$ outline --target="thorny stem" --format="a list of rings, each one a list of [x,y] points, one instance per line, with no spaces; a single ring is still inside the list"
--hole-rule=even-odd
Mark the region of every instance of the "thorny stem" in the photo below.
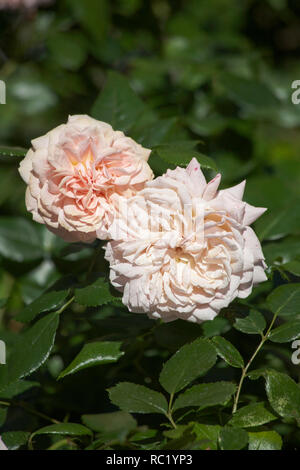
[[[268,338],[275,321],[277,317],[277,313],[275,313],[270,324],[270,325],[265,334],[262,335],[262,337],[261,341],[246,365],[242,370],[242,372],[241,376],[236,395],[235,396],[232,412],[234,414],[237,410],[238,403],[243,383],[246,376],[249,368],[258,353]]]

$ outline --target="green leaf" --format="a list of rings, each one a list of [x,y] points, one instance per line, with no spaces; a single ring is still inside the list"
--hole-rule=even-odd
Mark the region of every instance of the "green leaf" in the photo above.
[[[49,314],[38,321],[24,333],[20,337],[8,360],[8,364],[0,368],[0,390],[2,390],[10,384],[23,377],[25,377],[31,374],[41,366],[47,359],[52,349],[54,342],[56,333],[59,323],[59,316],[56,314]]]
[[[96,432],[103,434],[109,439],[117,438],[122,440],[129,432],[133,430],[137,427],[137,423],[131,414],[123,411],[115,411],[117,412],[88,415],[83,415],[82,418],[83,423],[89,428]]]
[[[283,343],[291,341],[298,338],[300,335],[300,320],[291,320],[278,327],[271,331],[268,338],[269,339],[274,342],[279,343]]]
[[[277,432],[273,431],[263,431],[261,432],[249,432],[249,445],[248,450],[281,450],[282,446],[282,438]]]
[[[136,442],[143,441],[145,440],[154,438],[157,435],[158,431],[154,429],[146,429],[140,431],[138,430],[133,434],[129,437],[129,441],[132,442]]]
[[[30,433],[29,432],[17,431],[11,431],[9,432],[4,432],[1,437],[5,445],[7,446],[8,450],[15,450],[22,446],[26,444],[30,435]]]
[[[234,325],[233,324],[234,328],[244,333],[251,334],[263,334],[263,332],[266,326],[266,322],[265,319],[261,313],[255,310],[251,310],[249,314],[246,318],[237,318]]]
[[[180,424],[174,428],[168,429],[163,432],[163,435],[171,439],[178,439],[182,437],[186,430],[191,430],[191,424],[180,425]]]
[[[198,339],[193,342],[184,346],[175,353],[164,365],[160,375],[159,380],[164,389],[171,394],[178,392],[187,386],[191,382],[201,375],[203,375],[216,363],[216,353],[214,347],[206,340]]]
[[[213,159],[203,154],[196,151],[189,147],[187,149],[185,142],[176,142],[172,144],[163,144],[159,145],[154,148],[154,152],[163,160],[169,164],[182,166],[186,166],[193,158],[196,158],[202,167],[207,169],[211,169],[217,171],[217,166]]]
[[[92,431],[86,427],[80,424],[74,423],[58,423],[60,424],[55,424],[44,427],[35,432],[34,435],[49,434],[68,435],[81,436],[88,435],[92,435]]]
[[[221,429],[219,436],[219,445],[222,450],[239,450],[244,448],[248,443],[248,435],[246,431],[240,428],[234,427],[226,426]]]
[[[270,243],[266,244],[264,248],[264,252],[266,259],[267,265],[274,265],[275,262],[285,263],[289,262],[293,260],[300,255],[300,245],[297,237],[288,237],[275,243]]]
[[[238,427],[250,427],[259,426],[274,420],[278,417],[265,408],[265,404],[261,402],[259,403],[254,403],[243,407],[236,411],[232,418],[228,424]]]
[[[21,157],[25,157],[26,154],[28,150],[26,149],[21,148],[17,147],[8,147],[0,146],[0,158],[1,162],[3,159],[3,157],[10,157],[8,158],[15,157],[19,158]],[[4,161],[10,161],[8,160],[10,159],[6,160]]]
[[[272,211],[267,213],[262,221],[259,222],[256,232],[258,236],[261,241],[267,239],[275,239],[291,234],[297,234],[299,230],[300,222],[300,212],[297,208],[299,207],[300,202],[299,198],[291,198],[287,203],[285,207],[277,209],[277,211]],[[291,211],[289,207],[295,207],[295,210]]]
[[[286,374],[271,370],[269,370],[266,375],[266,390],[269,402],[274,410],[281,416],[285,418],[295,418],[299,426],[300,424],[300,388],[293,379]]]
[[[252,370],[247,373],[247,377],[252,380],[256,380],[260,378],[261,377],[265,377],[267,373],[268,373],[270,369],[267,367],[260,367],[262,368]]]
[[[155,175],[156,176],[160,176],[165,173],[166,173],[170,166],[167,162],[161,159],[157,152],[153,151],[152,151],[149,158],[148,163],[150,166]]]
[[[145,126],[142,122],[141,129],[138,122],[137,126],[139,127],[134,127],[132,131],[133,133],[132,137],[143,146],[148,148],[152,148],[162,143],[166,139],[168,135],[174,127],[176,123],[177,119],[173,117],[172,118],[162,119],[158,119],[152,124]]]
[[[59,66],[66,69],[71,70],[76,70],[84,64],[87,54],[86,48],[85,37],[81,34],[77,32],[67,31],[62,32],[56,32],[49,37],[47,44],[51,54],[51,59]]]
[[[168,350],[174,353],[175,352],[186,344],[190,343],[198,338],[202,335],[202,329],[200,324],[196,324],[179,319],[179,320],[172,322],[166,323],[162,323],[154,329],[154,335],[155,339],[159,346]]]
[[[14,204],[14,203],[20,200],[20,198],[23,198],[25,185],[20,180],[20,176],[17,171],[17,165],[19,162],[17,158],[9,157],[0,157],[1,170],[0,173],[0,185],[1,189],[0,196],[0,205],[9,204],[11,208]]]
[[[97,41],[98,47],[101,47],[101,43],[106,33],[109,23],[109,12],[108,5],[106,0],[85,0],[83,3],[82,0],[67,0],[72,9],[75,17],[80,23],[87,32],[91,35],[93,39]]]
[[[221,405],[225,405],[234,393],[235,393],[236,385],[230,382],[224,382],[220,381],[220,382],[196,385],[179,395],[175,402],[173,407],[174,411],[181,408],[192,406],[196,406],[202,409],[210,406]]]
[[[170,451],[175,450],[199,450],[203,444],[203,442],[196,440],[196,436],[193,431],[192,426],[186,425],[179,425],[174,429],[163,432],[168,437],[172,439],[167,441],[163,441],[163,445],[159,446],[161,450],[166,450]],[[208,442],[204,442],[204,446],[206,443]]]
[[[0,252],[4,257],[17,262],[26,262],[36,260],[43,257],[43,248],[40,229],[38,224],[34,224],[25,218],[1,217],[0,220]]]
[[[274,243],[270,243],[266,244],[264,248],[264,252],[266,259],[267,265],[273,265],[276,263],[287,263],[294,260],[296,257],[300,256],[300,245],[297,237],[288,237]]]
[[[231,99],[238,104],[246,106],[251,109],[255,109],[257,108],[262,110],[270,108],[276,108],[279,102],[268,86],[261,82],[251,79],[244,78],[229,74],[224,74],[222,77],[222,85]]]
[[[36,299],[30,304],[24,308],[22,312],[16,316],[16,320],[22,322],[30,322],[40,313],[48,311],[55,310],[59,307],[68,295],[68,290],[54,291],[46,292]]]
[[[281,268],[295,275],[296,276],[300,276],[300,261],[294,260],[281,265]]]
[[[3,398],[7,399],[11,399],[21,394],[34,387],[38,387],[41,385],[37,382],[21,380],[17,380],[17,381],[12,383],[3,389],[0,393],[0,397]]]
[[[214,336],[224,334],[229,330],[230,330],[231,326],[229,322],[226,318],[220,317],[216,317],[216,318],[212,320],[204,321],[201,326],[202,326],[204,336],[208,338],[210,338]]]
[[[233,367],[241,368],[244,367],[244,362],[242,357],[239,352],[231,343],[220,336],[215,336],[217,337],[212,338],[212,342],[216,348],[216,350],[219,356],[226,362]]]
[[[126,382],[122,382],[113,387],[108,390],[111,402],[120,408],[121,410],[133,413],[153,413],[166,414],[168,410],[167,402],[164,396],[160,393],[144,386]]]
[[[273,313],[283,317],[291,315],[300,313],[300,283],[292,283],[283,285],[275,289],[267,298],[267,303],[270,309]]]
[[[108,303],[112,303],[116,305],[122,305],[121,299],[113,295],[113,294],[110,290],[110,284],[103,277],[99,277],[96,281],[89,285],[88,286],[75,289],[75,301],[80,304],[91,307],[99,306],[104,305]]]
[[[73,374],[79,371],[90,367],[116,362],[125,352],[120,351],[121,342],[92,342],[84,345],[82,349],[69,366],[60,373],[58,380],[68,375]]]
[[[128,132],[132,126],[136,123],[140,115],[146,110],[144,103],[138,98],[129,85],[127,79],[115,72],[109,72],[106,84],[96,101],[92,109],[91,114],[93,117],[99,120],[110,123],[115,130],[120,130],[124,132]]]
[[[217,450],[218,448],[218,439],[219,433],[221,429],[221,426],[217,425],[211,425],[207,424],[195,423],[193,429],[197,437],[200,441],[205,441],[205,443],[201,448],[205,449],[209,448],[211,450]]]

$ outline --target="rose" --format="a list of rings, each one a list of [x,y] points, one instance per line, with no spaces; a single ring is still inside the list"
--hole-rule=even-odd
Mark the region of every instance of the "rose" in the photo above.
[[[177,168],[146,184],[145,188],[125,205],[114,222],[114,232],[117,239],[108,243],[105,255],[110,264],[110,279],[112,284],[123,293],[123,303],[133,312],[145,312],[150,317],[170,321],[179,318],[195,322],[213,319],[222,308],[227,306],[235,297],[246,298],[250,293],[253,286],[267,279],[264,271],[266,267],[260,244],[254,232],[249,226],[253,222],[264,212],[265,208],[256,208],[242,201],[245,182],[226,190],[218,191],[221,175],[217,176],[207,184],[198,162],[194,158],[186,169]]]
[[[19,171],[27,185],[26,198],[27,209],[32,212],[34,220],[45,225],[53,232],[69,242],[79,241],[90,242],[96,238],[96,231],[99,238],[106,239],[108,235],[107,231],[114,217],[119,199],[130,197],[143,187],[145,182],[153,178],[153,174],[147,162],[150,152],[120,131],[114,131],[110,125],[85,115],[69,116],[67,124],[60,125],[45,135],[32,141],[32,147],[20,165]]]

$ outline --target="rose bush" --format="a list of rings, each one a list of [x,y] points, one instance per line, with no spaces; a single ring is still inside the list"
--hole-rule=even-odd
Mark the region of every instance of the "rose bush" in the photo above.
[[[290,98],[299,92],[291,87],[299,72],[296,58],[299,48],[294,36],[300,21],[297,2],[249,0],[232,5],[233,0],[174,2],[170,0],[156,1],[61,0],[36,8],[0,9],[0,68],[1,90],[7,92],[6,105],[0,105],[0,437],[8,450],[107,450],[121,456],[123,451],[188,451],[195,460],[203,455],[191,450],[296,450],[300,444],[299,340],[300,336],[299,161],[299,136],[300,114]],[[104,147],[94,142],[107,131],[127,143],[140,158],[124,172],[123,151],[118,156],[103,137]],[[80,113],[95,118],[80,117],[48,134],[49,129],[66,122],[66,116]],[[95,156],[103,161],[108,154],[114,156],[106,168],[95,165]],[[33,138],[32,150],[20,167],[26,182],[19,177],[18,166],[27,153]],[[249,223],[262,212],[261,206],[269,208],[263,216]],[[107,463],[106,451],[96,456]],[[133,175],[145,181],[132,183]],[[254,287],[266,274],[269,279]],[[84,152],[90,142],[93,152]]]

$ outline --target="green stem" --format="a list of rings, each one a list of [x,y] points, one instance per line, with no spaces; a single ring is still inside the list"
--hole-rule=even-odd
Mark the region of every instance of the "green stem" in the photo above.
[[[55,312],[58,316],[59,315],[64,311],[65,311],[70,304],[75,300],[75,296],[72,296],[60,309]]]
[[[75,445],[68,437],[57,442],[50,446],[47,450],[56,450],[66,445],[75,446]]]
[[[172,411],[172,406],[174,397],[174,393],[171,393],[170,396],[169,404],[168,408],[168,412],[171,413]]]
[[[11,403],[10,402],[2,401],[1,399],[0,404],[0,405],[7,406],[7,407],[11,405]]]
[[[177,427],[173,419],[172,414],[168,413],[166,415],[168,419],[172,425],[175,430]]]
[[[47,421],[49,421],[53,423],[54,424],[58,424],[61,422],[57,420],[48,416],[43,413],[36,410],[26,403],[24,402],[16,402],[12,401],[11,404],[22,408],[26,411],[39,417]]]
[[[30,413],[43,419],[51,422],[54,424],[58,424],[61,423],[57,420],[46,415],[45,414],[38,411],[33,408],[25,402],[21,401],[10,400],[8,401],[4,401],[0,400],[0,405],[7,406],[14,406],[19,407]]]
[[[173,419],[172,414],[172,407],[174,396],[173,392],[172,394],[171,392],[168,408],[168,412],[166,414],[167,417],[174,428],[175,429],[177,427]]]
[[[237,410],[238,403],[243,383],[246,376],[249,368],[258,353],[261,349],[268,338],[272,328],[274,324],[277,317],[277,312],[273,317],[269,327],[265,334],[262,337],[261,341],[246,365],[242,370],[242,372],[234,402],[232,411],[233,415]]]

